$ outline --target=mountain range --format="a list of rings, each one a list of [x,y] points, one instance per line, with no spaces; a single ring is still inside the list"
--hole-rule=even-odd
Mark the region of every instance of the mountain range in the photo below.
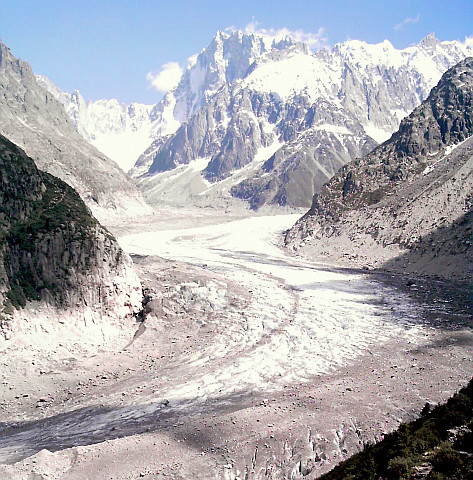
[[[470,281],[473,262],[472,236],[473,220],[473,58],[469,57],[446,72],[425,101],[402,121],[398,131],[388,140],[367,155],[344,166],[314,197],[310,211],[286,234],[286,244],[293,249],[313,255],[327,255],[333,259],[343,256],[360,265],[382,266],[399,271],[435,275],[453,280]]]
[[[119,104],[115,99],[85,103],[79,93],[65,94],[44,78],[39,81],[63,103],[78,131],[127,169],[136,159],[139,150],[149,143],[129,172],[150,204],[176,201],[213,203],[216,194],[244,199],[254,208],[267,204],[309,208],[313,194],[347,162],[366,154],[396,131],[401,120],[424,100],[446,70],[473,53],[473,44],[470,40],[441,42],[432,33],[416,45],[397,51],[388,40],[374,46],[355,39],[312,53],[306,44],[288,38],[268,43],[263,36],[236,31],[232,33],[219,32],[205,49],[191,59],[178,85],[155,106]],[[120,155],[114,156],[113,148],[120,151]],[[174,170],[174,175],[162,174]]]
[[[440,42],[431,34],[418,45],[399,51],[388,42],[373,46],[355,40],[312,54],[306,45],[289,38],[269,43],[261,35],[219,32],[207,48],[192,58],[179,84],[156,105],[124,105],[113,99],[86,103],[77,91],[70,95],[58,89],[48,78],[34,75],[27,63],[15,58],[0,42],[0,348],[2,352],[2,464],[5,478],[85,476],[143,477],[164,472],[192,479],[222,471],[222,478],[262,477],[313,478],[343,457],[358,450],[413,409],[413,403],[439,397],[471,368],[467,356],[472,337],[461,302],[440,294],[445,284],[456,294],[470,293],[473,258],[473,42]],[[118,213],[138,217],[122,230],[169,229],[169,237],[151,235],[146,241],[168,243],[170,259],[186,241],[195,250],[200,229],[184,229],[201,224],[193,209],[174,210],[155,224],[137,215],[150,211],[141,194],[152,204],[214,205],[218,201],[247,202],[254,210],[266,205],[310,208],[284,236],[287,248],[312,262],[295,260],[282,253],[272,259],[273,240],[235,222],[229,231],[216,229],[200,262],[177,262],[147,255],[136,256],[142,284],[128,255],[123,252],[112,234],[98,222]],[[437,290],[427,291],[435,282],[426,282],[427,299],[453,304],[434,312],[404,293],[418,281],[417,274],[433,275],[443,280]],[[321,342],[328,345],[332,328],[338,339],[326,373],[306,370],[298,355],[317,363]],[[374,331],[372,342],[353,330],[353,353],[339,357],[357,316]],[[233,372],[262,378],[243,390],[223,390]],[[359,268],[393,270],[416,278],[398,282],[397,276],[360,274]],[[348,274],[317,266],[313,259],[358,267]],[[275,368],[265,361],[272,353],[289,361]],[[384,470],[400,465],[381,453]],[[275,389],[264,389],[270,373],[278,378]],[[463,421],[437,431],[442,441],[452,426],[468,426]],[[127,176],[123,171],[133,155],[140,156]],[[260,357],[268,377],[252,369]],[[361,478],[373,476],[355,466],[349,469]],[[241,242],[242,235],[258,246],[254,251]],[[234,264],[212,259],[217,250]],[[466,445],[472,429],[460,431]],[[238,233],[232,250],[225,241]],[[121,167],[97,148],[115,156]]]

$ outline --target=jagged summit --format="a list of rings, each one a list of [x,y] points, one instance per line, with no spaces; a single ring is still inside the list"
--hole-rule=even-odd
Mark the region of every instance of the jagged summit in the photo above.
[[[468,57],[447,71],[425,101],[401,122],[400,128],[390,139],[367,155],[346,165],[314,196],[312,208],[287,234],[286,243],[293,248],[300,248],[314,255],[322,253],[351,258],[359,264],[385,265],[410,272],[433,274],[470,282],[473,265],[473,251],[471,247],[473,170],[473,57]]]
[[[324,49],[312,54],[295,41],[261,53],[243,77],[212,92],[205,104],[170,136],[158,138],[139,159],[132,173],[135,177],[145,174],[138,181],[149,201],[157,201],[163,191],[167,190],[157,174],[196,162],[200,166],[192,178],[200,201],[209,192],[218,191],[220,183],[235,196],[247,200],[255,209],[266,203],[295,206],[310,206],[313,194],[345,163],[368,152],[379,141],[385,140],[399,125],[399,121],[423,100],[445,70],[472,51],[468,45],[457,42],[438,43],[434,53],[417,46],[397,51],[388,40],[374,46],[360,41],[350,41],[337,45],[331,50]],[[174,98],[171,91],[168,98]]]
[[[349,41],[311,53],[307,45],[288,37],[275,40],[258,34],[236,31],[217,33],[206,48],[191,58],[178,85],[155,106],[129,106],[107,101],[85,103],[81,97],[69,97],[66,107],[78,130],[96,146],[118,160],[125,171],[138,159],[130,172],[150,203],[173,202],[172,188],[165,188],[166,176],[157,175],[178,168],[187,172],[180,180],[185,183],[176,188],[184,194],[179,202],[212,202],[213,194],[221,191],[245,199],[255,208],[266,203],[309,208],[314,193],[345,163],[366,153],[377,144],[387,139],[399,126],[399,121],[422,102],[446,70],[473,52],[473,45],[467,42],[443,42],[427,37],[417,45],[399,51],[388,41],[373,45],[357,40]],[[304,175],[296,173],[300,165]]]
[[[436,48],[441,42],[436,37],[434,32],[431,32],[419,42],[419,47],[422,47],[432,49]]]

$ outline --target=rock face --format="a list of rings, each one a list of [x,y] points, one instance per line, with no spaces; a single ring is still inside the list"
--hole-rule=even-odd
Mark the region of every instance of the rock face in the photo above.
[[[219,32],[205,49],[190,59],[178,85],[156,105],[120,104],[114,99],[86,103],[77,91],[72,94],[62,92],[43,76],[38,80],[64,105],[78,131],[99,149],[109,155],[126,171],[138,159],[130,172],[149,203],[189,203],[213,205],[218,195],[228,202],[230,195],[248,201],[253,209],[268,204],[309,208],[313,195],[345,163],[365,154],[379,142],[386,140],[398,127],[400,120],[422,102],[446,70],[473,53],[472,42],[441,42],[432,34],[413,47],[398,51],[387,41],[377,45],[370,45],[360,41],[349,41],[311,55],[308,46],[288,37],[279,41],[268,41],[265,36],[237,32],[230,33]],[[176,168],[176,175],[161,175]]]
[[[196,161],[202,164],[193,176],[212,184],[205,187],[210,191],[218,190],[221,182],[226,179],[222,190],[249,201],[255,209],[266,203],[299,207],[310,206],[313,194],[345,163],[366,153],[398,128],[400,120],[422,102],[445,71],[472,52],[472,45],[455,42],[439,42],[432,34],[418,45],[399,52],[387,40],[378,46],[352,41],[337,45],[331,51],[323,50],[311,55],[306,45],[287,39],[283,42],[266,45],[256,37],[235,32],[231,35],[220,33],[198,57],[197,63],[190,65],[179,86],[167,95],[168,110],[174,104],[171,117],[182,124],[175,132],[158,138],[139,159],[131,173],[150,202],[163,200],[162,173],[177,168],[182,168]],[[236,70],[226,68],[238,51],[244,58],[243,67]],[[193,79],[204,78],[193,91]],[[207,193],[199,188],[199,198]],[[230,46],[239,45],[237,50]]]
[[[80,134],[90,143],[103,153],[116,162],[122,170],[127,171],[132,167],[137,159],[154,139],[155,129],[158,125],[155,105],[147,105],[135,103],[128,105],[121,103],[114,99],[109,100],[85,101],[79,91],[75,90],[72,94],[61,90],[48,78],[42,75],[36,75],[37,83],[55,97],[64,107],[72,123]]]
[[[140,156],[155,139],[160,139],[175,132],[183,122],[198,112],[221,87],[243,77],[249,67],[266,49],[262,38],[256,35],[244,35],[239,32],[229,35],[219,31],[208,46],[199,54],[189,59],[189,63],[178,86],[170,92],[156,105],[146,105],[134,103],[130,105],[121,104],[116,100],[101,100],[93,102],[86,102],[77,90],[70,94],[59,89],[50,79],[41,75],[37,76],[38,82],[63,104],[75,127],[89,142],[118,163],[123,170],[128,171]]]
[[[327,125],[317,128],[316,121],[314,126],[302,131],[294,140],[288,142],[278,150],[257,170],[253,176],[232,187],[231,192],[233,196],[247,200],[252,208],[256,209],[265,204],[287,205],[300,207],[309,206],[308,201],[340,168],[354,158],[364,155],[373,149],[377,144],[374,140],[364,134],[363,127],[357,122],[345,120],[345,126]],[[312,106],[306,116],[313,119],[316,106]]]
[[[4,44],[0,42],[0,132],[22,148],[37,163],[38,167],[62,179],[76,189],[83,199],[96,214],[100,214],[104,211],[122,211],[127,208],[134,210],[146,208],[139,193],[116,164],[87,143],[74,127],[60,102],[51,94],[38,85],[30,66],[24,62],[15,58]]]
[[[8,320],[15,310],[36,301],[62,310],[92,307],[100,317],[109,315],[118,317],[132,314],[140,308],[141,287],[130,260],[121,250],[113,236],[100,225],[74,190],[59,179],[37,169],[35,163],[20,149],[0,134],[0,226],[1,230],[0,251],[0,293],[2,309],[1,331],[5,333],[13,325]]]
[[[462,280],[469,278],[473,264],[473,251],[471,247],[473,167],[473,58],[467,58],[445,73],[426,101],[401,122],[398,132],[368,155],[345,166],[314,197],[311,209],[286,235],[286,243],[293,248],[302,247],[313,254],[338,250],[359,263],[367,262],[379,266],[386,262],[389,267],[456,278]]]

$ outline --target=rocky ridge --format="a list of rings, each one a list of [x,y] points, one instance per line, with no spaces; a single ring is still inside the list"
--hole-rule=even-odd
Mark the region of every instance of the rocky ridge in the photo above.
[[[308,206],[308,200],[344,165],[354,158],[364,155],[372,150],[377,144],[373,139],[365,135],[362,125],[357,122],[345,119],[339,123],[343,126],[337,126],[336,121],[331,125],[326,124],[320,127],[321,117],[326,116],[331,107],[324,101],[316,103],[310,107],[303,121],[304,127],[300,127],[301,132],[292,140],[286,143],[258,168],[253,176],[237,184],[231,188],[231,195],[247,200],[253,209],[257,209],[265,204],[289,205],[299,207]],[[311,126],[304,130],[307,125]]]
[[[35,317],[37,327],[43,324],[45,333],[56,328],[52,310],[57,310],[56,320],[64,311],[68,324],[65,328],[73,331],[77,316],[85,328],[89,321],[105,328],[107,321],[124,322],[126,316],[131,317],[141,306],[141,286],[128,256],[122,252],[113,236],[98,223],[75,191],[59,179],[37,169],[35,163],[20,149],[0,134],[1,200],[0,222],[1,234],[0,259],[0,303],[2,307],[0,327],[0,344],[6,348],[19,340],[19,336],[27,337],[31,334],[32,322],[30,317]],[[49,309],[42,319],[32,313],[42,309]],[[95,340],[100,343],[100,337]]]
[[[247,176],[225,184],[234,196],[247,200],[255,208],[265,203],[297,207],[310,206],[312,195],[345,163],[368,152],[378,140],[385,139],[398,127],[400,119],[425,99],[444,71],[471,53],[471,44],[455,42],[441,42],[431,35],[415,46],[399,51],[386,41],[378,45],[369,45],[354,40],[311,55],[306,46],[290,40],[257,56],[243,76],[230,83],[220,82],[201,109],[188,118],[173,134],[157,139],[140,158],[131,173],[149,201],[153,202],[153,176],[157,185],[161,180],[160,173],[199,161],[203,165],[194,176],[212,183],[206,187],[214,191],[219,182],[250,166]],[[219,40],[224,47],[231,37],[220,36]],[[205,196],[205,187],[198,193]]]
[[[95,214],[104,216],[113,212],[133,211],[147,209],[140,194],[118,166],[85,141],[72,124],[62,105],[54,96],[39,85],[28,63],[15,58],[4,44],[0,42],[0,133],[4,135],[25,150],[28,155],[37,163],[38,167],[60,178],[77,190],[80,195]]]
[[[167,93],[157,105],[121,104],[114,99],[86,103],[77,91],[67,95],[42,76],[40,81],[65,107],[78,131],[127,170],[141,153],[131,173],[149,203],[174,203],[173,191],[180,190],[179,202],[214,205],[216,201],[216,193],[229,201],[230,195],[245,200],[255,209],[265,204],[309,208],[314,193],[345,163],[366,153],[398,128],[400,120],[422,102],[446,70],[473,52],[471,41],[440,42],[432,33],[417,45],[398,51],[387,41],[377,45],[370,45],[360,41],[348,41],[312,54],[307,46],[290,38],[270,42],[262,35],[237,32],[219,32],[205,49],[190,59],[177,87]],[[177,169],[178,178],[161,174]]]
[[[381,266],[414,273],[433,274],[459,280],[469,280],[473,263],[473,251],[471,247],[473,168],[473,58],[467,58],[445,73],[426,101],[402,121],[398,132],[368,155],[345,166],[314,197],[311,209],[286,235],[286,245],[312,255],[333,254],[352,259],[354,264]]]
[[[267,48],[261,37],[253,34],[243,35],[240,31],[230,35],[224,32],[218,32],[207,47],[198,54],[190,58],[187,66],[177,87],[166,94],[157,105],[145,105],[136,103],[126,105],[114,99],[109,100],[85,101],[79,91],[75,90],[72,94],[61,90],[48,78],[42,75],[37,76],[39,83],[62,103],[79,133],[100,150],[111,157],[126,171],[130,169],[138,158],[156,138],[160,139],[174,133],[188,118],[198,112],[221,87],[243,77],[249,67]]]

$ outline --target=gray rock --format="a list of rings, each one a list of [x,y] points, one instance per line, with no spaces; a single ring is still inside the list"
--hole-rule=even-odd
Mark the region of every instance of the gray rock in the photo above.
[[[77,190],[89,207],[95,210],[102,208],[114,210],[132,206],[136,208],[144,207],[141,196],[134,186],[116,164],[95,149],[77,132],[62,105],[53,95],[39,86],[29,64],[14,57],[6,46],[0,42],[0,132],[23,149],[37,164],[42,169],[60,178]]]
[[[473,218],[473,138],[473,58],[467,58],[446,72],[425,102],[403,120],[399,129],[390,139],[367,155],[344,166],[314,197],[311,209],[286,235],[286,244],[293,249],[301,248],[315,253],[324,251],[357,260],[358,264],[365,262],[373,265],[407,273],[432,275],[470,282],[473,265],[473,250],[471,246],[471,233]]]
[[[445,70],[464,57],[469,47],[454,42],[442,43],[433,37],[403,51],[397,51],[388,41],[375,46],[357,42],[347,42],[311,55],[306,46],[288,40],[264,50],[254,37],[235,33],[231,36],[220,35],[199,55],[196,63],[188,69],[176,90],[168,94],[167,105],[173,95],[176,103],[173,116],[183,123],[174,134],[157,139],[139,159],[133,175],[140,178],[138,184],[150,201],[159,201],[161,197],[153,199],[154,189],[153,176],[199,159],[208,158],[210,162],[201,174],[208,182],[219,182],[261,159],[259,155],[262,149],[278,142],[284,146],[271,158],[264,158],[267,162],[249,170],[248,176],[231,190],[234,196],[248,200],[254,209],[267,203],[300,207],[310,205],[314,193],[345,163],[365,154],[375,144],[370,134],[377,137],[380,132],[393,132],[398,128],[400,119],[426,98],[435,81]],[[295,55],[300,55],[308,63],[315,62],[320,70],[327,73],[306,88],[283,99],[278,93],[252,84],[250,79],[263,69],[269,75],[268,82],[276,81],[269,72],[278,72],[278,66]],[[426,56],[431,60],[436,73],[422,71],[422,61]],[[193,94],[191,90],[192,78],[197,79],[197,70],[204,77]],[[242,68],[235,67],[241,59]],[[247,52],[251,45],[252,56]],[[353,188],[348,181],[346,188]],[[255,58],[251,64],[246,60]]]
[[[233,196],[247,200],[252,207],[256,209],[265,204],[289,205],[296,207],[310,207],[312,196],[344,165],[352,159],[364,155],[370,151],[377,145],[375,141],[365,134],[362,126],[335,111],[332,116],[330,124],[335,127],[340,126],[346,133],[341,134],[322,128],[317,128],[317,122],[322,122],[320,109],[326,119],[331,106],[317,104],[309,108],[299,128],[303,131],[297,135],[296,139],[287,143],[262,165],[252,177],[240,183],[230,190]]]

